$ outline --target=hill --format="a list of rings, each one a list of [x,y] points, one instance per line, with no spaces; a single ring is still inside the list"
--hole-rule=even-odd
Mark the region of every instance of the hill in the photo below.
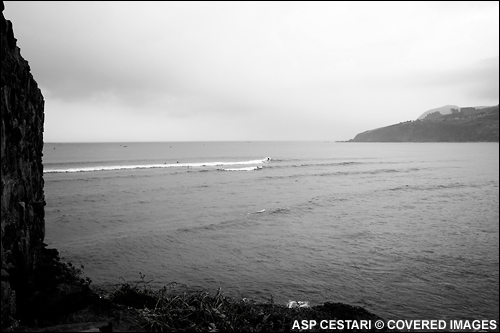
[[[462,108],[455,105],[446,105],[441,107],[432,109],[425,112],[420,116],[416,120],[421,120],[426,118],[429,114],[434,114],[439,111],[440,115],[447,115],[453,113],[455,109],[456,110],[468,109],[468,107],[464,107]],[[475,106],[477,107],[473,107],[478,110],[481,109],[488,108],[488,106]]]
[[[360,133],[348,142],[499,142],[499,105],[491,107],[487,107],[479,109],[473,108],[461,108],[460,111],[454,109],[453,113],[444,115],[434,112],[427,114],[423,120],[409,121]]]
[[[441,115],[451,114],[452,111],[450,110],[455,109],[460,109],[458,106],[454,105],[446,105],[441,107],[432,109],[425,112],[419,117],[418,116],[417,120],[423,119],[429,114],[437,112],[440,112]]]

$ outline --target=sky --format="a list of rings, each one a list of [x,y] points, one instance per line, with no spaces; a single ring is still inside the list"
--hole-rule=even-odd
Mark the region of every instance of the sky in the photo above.
[[[28,62],[45,99],[44,142],[214,141],[301,140],[345,141],[364,131],[416,119],[425,111],[446,105],[469,106],[490,106],[499,104],[499,2],[172,2],[17,2],[5,1],[4,17],[12,21],[21,54]]]

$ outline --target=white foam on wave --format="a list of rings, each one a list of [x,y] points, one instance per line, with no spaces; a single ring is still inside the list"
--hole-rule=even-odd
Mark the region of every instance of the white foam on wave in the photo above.
[[[262,166],[255,166],[251,167],[235,168],[231,168],[219,169],[217,170],[226,171],[248,171],[261,170],[262,168]]]
[[[127,170],[134,169],[170,168],[196,168],[239,165],[260,164],[271,161],[271,158],[268,157],[258,160],[222,162],[204,162],[182,163],[159,164],[139,165],[130,165],[108,166],[97,166],[76,168],[58,169],[52,169],[44,170],[44,173],[71,173],[82,172],[105,171]],[[262,167],[255,167],[235,168],[229,169],[222,169],[228,171],[245,171],[256,170]]]

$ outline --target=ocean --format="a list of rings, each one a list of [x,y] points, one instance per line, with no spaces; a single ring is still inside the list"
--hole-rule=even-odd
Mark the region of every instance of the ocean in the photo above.
[[[174,282],[190,289],[221,290],[230,296],[286,304],[289,300],[306,301],[313,305],[329,302],[342,302],[363,307],[386,319],[499,319],[499,143],[358,143],[324,142],[253,142],[74,143],[45,143],[43,156],[46,206],[46,243],[60,251],[63,258],[78,267],[82,265],[92,284],[109,288],[125,281],[135,284],[143,274],[153,290]]]

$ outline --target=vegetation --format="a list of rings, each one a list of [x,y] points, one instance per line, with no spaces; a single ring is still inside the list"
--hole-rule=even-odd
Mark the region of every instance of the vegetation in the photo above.
[[[140,319],[140,325],[148,331],[160,332],[167,331],[207,331],[211,332],[226,331],[246,331],[250,332],[271,331],[276,332],[291,331],[296,320],[316,320],[317,324],[322,320],[339,319],[350,320],[370,319],[374,321],[380,318],[359,307],[355,307],[339,303],[326,303],[322,306],[308,307],[294,307],[290,308],[285,305],[275,304],[272,297],[267,303],[259,303],[245,299],[236,300],[224,294],[220,289],[212,294],[206,291],[186,291],[172,294],[168,291],[173,284],[164,287],[158,291],[152,291],[144,280],[144,275],[141,275],[141,282],[134,285],[123,283],[115,290],[106,296],[113,302],[137,309]],[[325,331],[318,326],[311,331]]]
[[[111,291],[91,286],[91,279],[82,278],[83,267],[77,268],[70,263],[62,263],[57,256],[46,262],[38,271],[37,290],[31,292],[36,296],[30,299],[29,305],[21,309],[18,327],[9,327],[12,331],[79,331],[99,328],[102,331],[149,331],[153,332],[174,331],[246,331],[250,332],[271,331],[298,331],[298,321],[315,320],[319,324],[310,331],[326,331],[318,326],[322,320],[379,320],[380,318],[362,308],[339,303],[326,303],[320,306],[308,307],[289,307],[282,304],[275,304],[272,297],[265,304],[245,299],[236,300],[224,294],[220,289],[211,293],[207,291],[191,291],[186,287],[178,288],[177,283],[172,283],[158,290],[153,290],[145,279],[145,275],[140,273],[140,281],[136,283],[125,282],[116,285]]]

